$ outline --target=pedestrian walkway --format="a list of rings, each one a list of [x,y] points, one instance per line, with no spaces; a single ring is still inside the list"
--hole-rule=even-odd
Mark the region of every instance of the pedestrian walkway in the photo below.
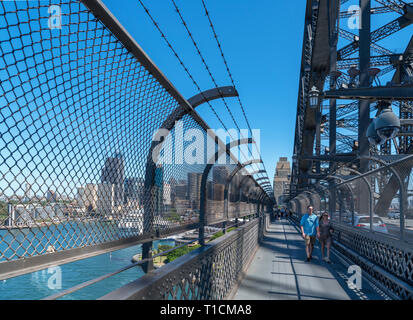
[[[350,289],[347,283],[347,269],[335,256],[331,255],[332,264],[330,265],[321,260],[321,252],[317,244],[313,253],[313,261],[305,262],[306,255],[304,241],[295,226],[286,220],[284,220],[271,224],[266,234],[233,299],[240,300],[303,300],[312,299],[345,300],[382,300],[387,297],[379,290],[363,279],[362,284],[362,290]]]

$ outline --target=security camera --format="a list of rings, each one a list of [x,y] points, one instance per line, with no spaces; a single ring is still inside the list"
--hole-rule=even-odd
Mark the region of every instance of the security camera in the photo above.
[[[370,124],[367,130],[367,134],[368,140],[370,144],[375,146],[381,144],[385,142],[385,140],[380,137],[377,133],[376,128],[376,117]]]
[[[395,138],[400,131],[401,126],[400,124],[400,120],[393,112],[391,108],[390,103],[386,102],[381,102],[380,105],[381,111],[380,115],[376,118],[375,123],[375,129],[379,137],[386,141]]]

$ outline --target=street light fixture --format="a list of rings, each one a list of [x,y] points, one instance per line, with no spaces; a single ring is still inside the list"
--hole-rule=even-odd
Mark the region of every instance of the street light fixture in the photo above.
[[[315,109],[318,108],[320,95],[320,91],[314,86],[313,86],[309,93],[309,99],[310,107],[311,109]]]

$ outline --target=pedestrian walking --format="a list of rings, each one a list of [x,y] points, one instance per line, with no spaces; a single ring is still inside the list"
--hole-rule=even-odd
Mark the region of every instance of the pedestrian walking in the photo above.
[[[307,208],[307,213],[301,218],[300,225],[303,237],[305,241],[307,258],[305,262],[310,262],[312,258],[312,254],[316,238],[320,236],[319,224],[319,220],[317,216],[313,213],[314,209],[310,204]]]
[[[330,249],[332,242],[332,234],[334,231],[334,229],[331,222],[329,218],[329,214],[325,211],[322,215],[319,223],[320,235],[319,239],[321,247],[322,259],[328,263],[331,263],[330,256]],[[325,247],[327,250],[327,257],[325,257]]]

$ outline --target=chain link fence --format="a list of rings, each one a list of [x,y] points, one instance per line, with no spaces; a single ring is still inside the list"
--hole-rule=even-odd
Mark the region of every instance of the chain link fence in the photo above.
[[[206,165],[208,148],[223,148],[223,143],[207,132],[209,128],[188,103],[170,83],[99,0],[61,0],[57,1],[0,1],[0,270],[0,278],[4,279],[9,277],[130,245],[151,241],[155,238],[199,227],[200,219],[200,180]],[[208,206],[206,220],[210,223],[256,213],[260,194],[265,193],[251,177],[241,187],[238,179],[231,181],[229,189],[230,207],[228,216],[224,215],[224,192],[227,176],[235,168],[236,158],[227,150],[227,163],[214,166],[208,182]],[[181,160],[192,141],[194,132],[206,154],[200,163],[189,163]],[[167,130],[167,134],[159,135],[159,129]],[[155,162],[152,157],[154,151],[158,152]]]

